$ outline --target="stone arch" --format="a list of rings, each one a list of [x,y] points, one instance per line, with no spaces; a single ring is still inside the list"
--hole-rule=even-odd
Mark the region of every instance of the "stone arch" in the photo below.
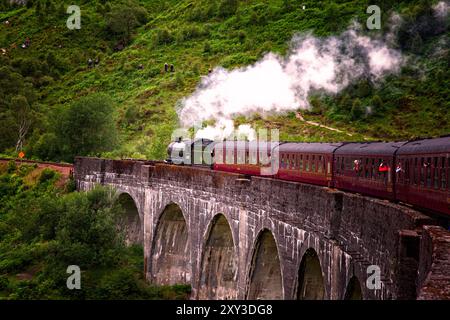
[[[347,285],[346,291],[344,296],[344,300],[363,300],[362,289],[359,279],[356,276],[352,276]]]
[[[254,300],[259,299],[263,300],[276,299],[283,299],[284,294],[283,291],[282,272],[278,249],[278,247],[272,232],[267,229],[263,229],[258,236],[254,246],[250,267],[248,282],[247,299]]]
[[[323,275],[320,261],[318,256],[316,252],[313,248],[308,248],[305,252],[302,258],[299,269],[298,274],[297,295],[297,299],[302,300],[323,300],[325,297],[325,290],[324,279]]]
[[[198,295],[198,299],[237,299],[237,275],[238,265],[237,256],[233,239],[232,229],[226,218],[223,214],[217,214],[212,220],[206,234],[205,241],[200,270]]]
[[[123,215],[119,219],[119,227],[124,233],[125,238],[125,242],[127,245],[138,244],[143,245],[144,234],[143,225],[136,202],[130,194],[125,192],[123,192],[118,195],[117,201],[120,205],[124,211]]]
[[[151,253],[151,274],[153,282],[160,285],[190,284],[191,277],[190,245],[188,227],[180,206],[174,203],[170,203],[164,208],[156,226]]]

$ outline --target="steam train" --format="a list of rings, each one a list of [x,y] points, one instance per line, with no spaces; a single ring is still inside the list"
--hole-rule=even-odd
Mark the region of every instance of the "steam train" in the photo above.
[[[168,148],[169,158],[165,161],[173,164],[192,165],[209,165],[211,169],[253,176],[262,176],[278,179],[324,186],[405,203],[442,217],[448,222],[450,217],[450,135],[442,137],[400,142],[326,143],[302,143],[286,142],[282,143],[235,141],[214,142],[206,139],[190,140],[179,140],[170,144]]]

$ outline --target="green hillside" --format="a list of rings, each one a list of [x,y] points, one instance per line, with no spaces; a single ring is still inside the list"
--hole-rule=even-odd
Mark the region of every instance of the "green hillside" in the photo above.
[[[406,139],[422,136],[434,136],[450,133],[450,64],[448,14],[446,26],[436,27],[431,7],[439,1],[360,1],[275,0],[267,1],[207,0],[89,1],[70,1],[81,7],[81,30],[69,30],[66,26],[68,2],[47,0],[43,1],[28,1],[27,6],[10,6],[7,1],[2,1],[0,17],[0,47],[6,50],[0,54],[0,153],[15,155],[20,128],[27,129],[23,139],[26,157],[70,161],[74,154],[162,159],[173,129],[178,127],[177,102],[193,93],[202,76],[208,75],[208,70],[220,66],[231,69],[252,64],[269,52],[286,55],[292,35],[309,32],[319,37],[342,33],[355,20],[365,26],[367,5],[376,3],[382,8],[382,30],[365,31],[370,37],[385,34],[389,28],[388,19],[394,11],[403,17],[395,44],[408,60],[399,74],[392,75],[377,83],[362,78],[335,96],[318,94],[310,98],[312,109],[302,113],[304,118],[342,131],[335,131],[301,121],[295,112],[265,116],[253,115],[236,117],[236,124],[251,123],[256,127],[279,128],[282,140],[325,141],[373,139]],[[174,64],[174,72],[164,72],[164,63]],[[97,58],[100,62],[91,68],[86,61]],[[28,36],[31,42],[26,49],[20,47]],[[367,114],[363,106],[372,106],[372,112]],[[87,126],[83,134],[77,134],[83,125]],[[108,125],[107,121],[114,122],[114,128]],[[91,113],[86,119],[83,112]],[[106,134],[113,139],[103,139]],[[91,136],[95,141],[87,143]]]

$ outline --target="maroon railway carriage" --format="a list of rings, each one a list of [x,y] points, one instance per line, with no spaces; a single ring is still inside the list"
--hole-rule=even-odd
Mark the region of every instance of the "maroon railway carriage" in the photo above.
[[[337,149],[334,154],[335,167],[334,178],[335,187],[341,189],[388,199],[395,200],[395,183],[393,171],[395,152],[407,142],[372,142],[370,143],[348,143]]]
[[[397,153],[396,176],[397,180],[396,185],[397,200],[415,205],[420,208],[424,208],[450,215],[450,191],[449,187],[450,173],[450,136],[440,138],[411,141],[401,147]]]
[[[273,156],[278,158],[279,168],[276,177],[283,180],[295,181],[333,187],[332,175],[333,169],[333,152],[343,144],[341,143],[283,143],[273,149]]]
[[[214,160],[213,169],[223,171],[252,175],[262,175],[271,176],[269,169],[271,165],[271,153],[272,149],[277,143],[258,141],[260,142],[254,141],[250,142],[246,141],[225,141],[223,142],[218,142],[214,147]]]

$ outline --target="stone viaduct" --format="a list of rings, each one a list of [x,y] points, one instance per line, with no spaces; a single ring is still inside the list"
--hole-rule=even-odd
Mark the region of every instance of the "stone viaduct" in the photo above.
[[[169,165],[160,162],[129,160],[114,160],[78,157],[75,162],[74,175],[78,190],[89,190],[97,184],[108,185],[117,190],[117,197],[127,212],[122,224],[125,229],[127,242],[143,244],[144,250],[144,270],[147,280],[156,284],[191,284],[193,299],[430,299],[450,297],[450,236],[448,231],[436,225],[432,219],[413,209],[386,201],[317,186],[214,171],[207,168]],[[380,269],[380,288],[376,287],[376,267]]]

